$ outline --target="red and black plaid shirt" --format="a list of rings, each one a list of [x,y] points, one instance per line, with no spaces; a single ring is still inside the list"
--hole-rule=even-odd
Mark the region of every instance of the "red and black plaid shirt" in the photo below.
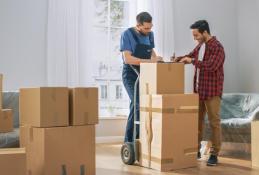
[[[220,96],[221,98],[223,91],[224,73],[224,69],[223,67],[225,59],[225,54],[224,49],[222,45],[216,38],[217,37],[212,37],[205,45],[205,51],[204,56],[202,61],[198,60],[198,56],[200,48],[201,48],[201,44],[200,44],[189,54],[185,56],[187,56],[195,59],[193,63],[195,67],[194,84],[194,92],[199,94],[200,101],[201,100],[207,100],[212,97],[216,96]],[[197,84],[197,72],[199,68],[198,85]]]

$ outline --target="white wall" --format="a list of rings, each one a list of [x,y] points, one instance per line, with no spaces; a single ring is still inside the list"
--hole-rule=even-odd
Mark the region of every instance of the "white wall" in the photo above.
[[[238,3],[238,53],[239,59],[238,72],[237,76],[239,80],[238,89],[239,92],[255,93],[259,93],[259,78],[258,80],[259,70],[258,68],[259,64],[259,51],[258,53],[259,45],[259,31],[258,33],[259,27],[259,0],[251,0],[247,1],[239,0]]]
[[[257,50],[259,40],[258,23],[259,4],[258,0],[242,1],[244,0],[227,0],[229,1],[219,0],[215,1],[211,0],[197,0],[193,1],[185,0],[175,0],[172,9],[174,12],[174,23],[175,51],[178,56],[189,52],[195,45],[189,29],[190,24],[199,19],[207,19],[210,24],[212,34],[216,36],[223,43],[226,52],[225,73],[225,83],[224,92],[259,92],[259,81],[255,78],[258,73],[257,65],[259,56]],[[13,0],[0,0],[0,72],[4,74],[4,90],[15,90],[23,86],[42,86],[46,85],[46,39],[47,17],[47,0],[33,1],[35,0],[25,0],[21,1]],[[192,91],[193,66],[187,66],[186,71],[186,92]]]
[[[126,128],[127,118],[123,117],[111,118],[107,118],[107,117],[105,118],[101,118],[99,119],[99,123],[100,124],[96,125],[96,133],[97,143],[114,142],[123,142]]]
[[[45,43],[46,35],[47,13],[47,0],[42,0],[38,1],[32,0],[1,0],[0,3],[0,67],[0,73],[4,73],[4,90],[16,90],[20,87],[35,86],[42,86],[46,84],[46,41]]]
[[[238,90],[238,77],[236,76],[238,63],[237,56],[237,0],[216,0],[218,1],[210,0],[197,0],[193,1],[187,0],[175,0],[174,9],[174,16],[175,20],[174,24],[175,28],[175,51],[177,55],[183,55],[188,53],[194,48],[196,44],[192,37],[191,31],[189,28],[192,23],[200,19],[205,19],[209,22],[211,30],[212,35],[214,35],[220,40],[223,45],[225,49],[226,54],[225,71],[225,77],[224,92],[234,92]],[[186,91],[191,93],[193,85],[193,66],[189,65],[190,66],[186,66]]]

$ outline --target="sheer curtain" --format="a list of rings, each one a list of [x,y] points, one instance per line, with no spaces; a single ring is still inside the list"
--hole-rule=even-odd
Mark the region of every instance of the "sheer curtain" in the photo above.
[[[84,65],[88,65],[87,58],[89,57],[90,51],[89,53],[90,48],[86,46],[91,45],[88,39],[92,29],[93,9],[94,5],[93,0],[86,1],[82,0],[49,0],[48,5],[47,37],[47,81],[49,86],[78,86],[86,84],[86,71]]]
[[[156,0],[132,0],[130,6],[130,23],[131,25],[135,25],[135,18],[138,13],[142,11],[145,11],[150,12],[153,18],[153,22],[154,26],[153,29],[155,37],[156,52],[161,56],[167,61],[173,53],[174,51],[174,14],[173,7],[174,9],[174,0],[164,0],[160,1]]]
[[[95,7],[94,0],[49,0],[48,5],[47,37],[47,81],[49,86],[77,86],[92,85],[92,73],[95,67],[91,66],[94,62],[96,56],[92,47],[97,47],[93,44],[94,40],[92,34],[94,30],[94,13]],[[129,0],[129,16],[130,26],[134,26],[136,22],[135,18],[138,13],[142,11],[149,11],[153,17],[156,49],[158,54],[163,56],[167,61],[174,51],[174,30],[173,23],[174,19],[173,10],[173,0],[165,0],[161,1],[153,0]]]

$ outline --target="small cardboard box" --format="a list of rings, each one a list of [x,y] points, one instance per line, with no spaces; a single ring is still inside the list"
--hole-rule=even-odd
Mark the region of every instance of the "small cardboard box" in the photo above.
[[[153,94],[183,94],[184,92],[184,64],[182,63],[141,63],[140,68],[140,95]]]
[[[6,149],[0,149],[0,167],[1,175],[27,175],[26,172],[26,153],[24,148],[10,148]]]
[[[48,127],[69,126],[69,119],[68,92],[68,88],[64,87],[41,87],[39,88],[24,88],[20,89],[19,105],[20,125],[22,126],[27,125],[37,127]]]
[[[12,132],[13,130],[13,114],[11,109],[3,109],[1,110],[0,108],[0,133]]]
[[[69,89],[69,115],[70,125],[74,126],[77,125],[97,124],[98,124],[98,88],[87,88],[80,87],[76,88],[73,88]]]

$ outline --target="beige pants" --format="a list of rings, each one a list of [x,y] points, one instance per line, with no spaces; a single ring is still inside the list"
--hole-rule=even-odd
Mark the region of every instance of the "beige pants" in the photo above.
[[[212,146],[210,149],[210,153],[214,155],[218,155],[219,152],[221,147],[221,127],[220,110],[221,98],[218,96],[214,96],[216,97],[213,97],[208,100],[199,102],[199,126],[198,135],[199,151],[200,149],[200,143],[202,140],[204,128],[205,124],[204,123],[205,115],[207,112],[208,116],[209,123],[212,133],[211,138]]]

